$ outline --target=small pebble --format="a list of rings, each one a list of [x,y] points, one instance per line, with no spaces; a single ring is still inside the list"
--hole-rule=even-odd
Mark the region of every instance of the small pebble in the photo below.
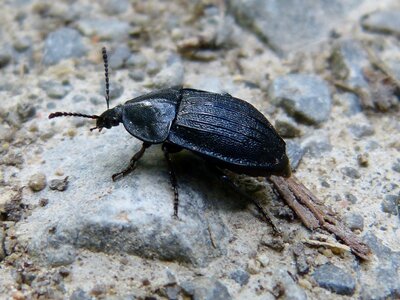
[[[230,274],[230,278],[234,280],[236,282],[242,286],[246,285],[249,281],[250,276],[249,273],[244,270],[240,269],[238,269]]]
[[[356,195],[355,197],[354,195],[350,193],[346,193],[345,196],[346,200],[353,204],[355,204],[357,201]]]
[[[381,208],[383,212],[388,213],[394,215],[398,215],[398,207],[400,200],[400,196],[394,195],[392,195],[388,194],[390,195],[385,195],[385,197],[383,201],[381,203]]]
[[[392,170],[396,172],[400,173],[400,162],[397,162],[392,165]]]
[[[275,121],[275,128],[279,134],[283,137],[291,138],[300,136],[302,132],[299,128],[298,124],[292,119],[288,117],[281,117]]]
[[[345,167],[341,168],[342,175],[343,174],[349,177],[354,179],[358,179],[361,178],[361,175],[357,169],[350,167]]]
[[[362,231],[364,226],[364,219],[362,215],[355,213],[351,213],[345,217],[345,223],[350,230],[355,231],[353,230],[358,230]]]
[[[63,179],[54,179],[50,181],[49,186],[49,187],[51,190],[64,191],[67,189],[68,185],[68,176]]]
[[[312,276],[321,287],[329,290],[337,294],[342,295],[348,295],[350,296],[354,294],[355,288],[355,281],[353,277],[349,273],[338,267],[330,263],[328,263],[316,268],[316,269]]]
[[[49,200],[45,198],[41,198],[39,201],[39,206],[43,207],[47,206],[48,202],[49,202]]]
[[[254,274],[258,274],[260,271],[260,266],[261,266],[260,262],[254,259],[250,259],[247,265],[247,272],[254,275]]]
[[[17,113],[23,122],[25,122],[35,116],[36,112],[36,110],[32,103],[26,102],[21,102],[17,104]]]
[[[74,29],[66,27],[62,27],[53,32],[49,34],[45,41],[44,48],[43,63],[47,65],[51,65],[56,64],[62,60],[65,59],[84,56],[86,53],[86,49],[83,43],[82,38],[79,32]]]
[[[46,178],[45,174],[41,173],[37,173],[35,174],[34,174],[30,177],[29,182],[28,184],[32,191],[36,192],[40,191],[44,189],[46,185]]]
[[[7,50],[3,48],[4,49],[0,49],[0,68],[2,68],[8,65],[12,58],[10,51]]]
[[[259,255],[258,254],[257,259],[260,263],[262,267],[266,267],[268,266],[270,262],[270,258],[267,256],[268,255],[264,253]]]
[[[369,163],[369,157],[368,153],[362,153],[364,154],[359,154],[357,157],[358,164],[362,167],[368,167]]]

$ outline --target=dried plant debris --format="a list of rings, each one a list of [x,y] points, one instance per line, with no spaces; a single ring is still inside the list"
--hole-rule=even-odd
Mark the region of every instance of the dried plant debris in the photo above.
[[[333,82],[336,87],[345,91],[351,92],[355,94],[359,97],[361,104],[364,109],[382,112],[387,112],[393,109],[398,109],[400,100],[400,81],[389,67],[373,53],[371,49],[365,46],[364,49],[367,54],[370,65],[362,69],[362,75],[367,85],[354,85],[345,81],[335,81]]]
[[[295,212],[305,226],[311,230],[315,230],[319,228],[323,229],[335,235],[339,239],[343,241],[351,250],[354,254],[363,259],[368,260],[369,258],[370,250],[368,246],[361,242],[361,239],[353,233],[340,222],[329,208],[324,206],[304,185],[300,183],[293,174],[292,177],[287,179],[275,176],[270,176],[269,180],[277,190],[283,199]]]

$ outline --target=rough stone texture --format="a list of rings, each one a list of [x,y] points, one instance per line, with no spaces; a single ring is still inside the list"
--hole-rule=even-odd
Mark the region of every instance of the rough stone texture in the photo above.
[[[337,79],[345,80],[352,86],[365,87],[367,83],[363,73],[365,68],[369,65],[368,56],[360,41],[351,39],[338,41],[335,46],[330,60],[333,73]]]
[[[355,288],[355,281],[353,277],[348,273],[342,269],[332,264],[328,263],[321,266],[316,269],[312,275],[318,284],[318,285],[335,293],[342,295],[353,295]]]
[[[103,40],[107,40],[124,41],[129,35],[130,31],[130,27],[129,23],[115,19],[82,19],[77,22],[77,28],[83,35],[88,36],[95,36]]]
[[[360,230],[362,231],[364,227],[364,218],[359,214],[350,214],[346,216],[345,221],[346,225],[352,230]]]
[[[400,216],[382,211],[381,202],[399,195],[399,110],[391,109],[385,112],[366,111],[362,97],[338,87],[337,80],[351,86],[353,73],[362,75],[364,67],[378,73],[378,82],[368,81],[361,88],[367,93],[397,100],[387,79],[359,50],[367,45],[399,79],[399,41],[397,35],[372,32],[362,28],[363,17],[378,11],[395,11],[399,9],[398,0],[357,0],[358,9],[343,10],[343,20],[337,23],[336,14],[324,15],[326,24],[335,24],[329,34],[322,28],[323,40],[316,35],[312,42],[290,32],[307,27],[300,13],[321,17],[315,10],[333,5],[324,0],[309,9],[309,2],[265,1],[261,5],[276,4],[277,9],[293,3],[294,10],[276,10],[276,18],[296,26],[284,31],[269,28],[277,38],[288,38],[288,44],[277,45],[283,50],[274,51],[240,23],[232,22],[230,0],[225,7],[214,1],[91,1],[87,0],[61,1],[19,0],[3,1],[0,13],[0,53],[9,52],[9,62],[2,68],[0,118],[0,223],[5,232],[3,247],[5,257],[0,263],[0,299],[170,299],[191,298],[181,285],[188,282],[187,291],[201,296],[203,287],[211,297],[216,289],[221,297],[237,299],[348,299],[399,299]],[[148,149],[134,172],[114,183],[110,176],[123,169],[142,144],[121,126],[108,130],[89,132],[96,122],[86,118],[59,118],[49,121],[48,114],[57,110],[99,115],[105,110],[104,91],[104,72],[101,54],[101,46],[107,46],[110,62],[111,107],[160,87],[178,82],[187,87],[229,94],[249,102],[266,115],[272,124],[288,115],[283,108],[272,103],[267,91],[273,81],[288,74],[306,74],[323,78],[332,98],[329,120],[310,126],[294,121],[301,130],[301,135],[286,140],[295,176],[326,205],[331,207],[363,239],[371,246],[373,252],[370,262],[359,261],[351,253],[313,247],[308,244],[295,257],[294,246],[308,239],[324,239],[325,235],[308,231],[263,179],[239,176],[244,190],[271,212],[283,234],[277,238],[250,200],[219,181],[199,157],[185,151],[171,155],[176,170],[180,199],[180,221],[172,219],[173,197],[166,163],[159,144]],[[86,53],[49,65],[43,63],[46,39],[62,28],[80,28],[83,23],[97,21],[78,34]],[[329,262],[350,273],[357,282],[352,296],[340,295],[317,286],[311,275],[318,267]],[[46,187],[35,193],[29,187],[30,175],[44,173],[48,180],[68,178],[68,188],[62,192]],[[332,53],[339,51],[344,66],[337,66],[343,77],[336,73]],[[58,84],[57,98],[48,97],[49,88],[41,85],[49,82]],[[355,179],[341,173],[344,167],[354,168],[362,177]],[[57,57],[69,43],[76,44],[76,38],[57,46]],[[292,41],[304,45],[287,50]],[[230,277],[237,270],[244,270],[243,276]],[[118,5],[130,5],[125,11],[119,10]],[[124,26],[110,28],[113,21]],[[259,5],[253,15],[263,10]],[[243,7],[253,2],[242,1]]]
[[[44,47],[43,62],[44,64],[49,65],[57,64],[59,62],[64,59],[81,57],[82,55],[86,54],[86,48],[83,43],[80,33],[73,29],[65,27],[50,33],[45,41]]]
[[[367,30],[375,32],[392,34],[400,37],[400,8],[399,10],[381,11],[376,12],[369,15],[364,18],[362,22],[362,26]]]
[[[362,286],[361,294],[361,298],[366,299],[395,299],[400,297],[400,278],[399,274],[400,270],[400,251],[395,251],[384,245],[382,243],[373,233],[367,233],[364,239],[370,247],[377,259],[377,261],[374,266],[369,268],[368,272],[362,274],[361,280],[363,280],[367,283]],[[373,282],[379,282],[379,286],[374,285]]]
[[[280,52],[289,52],[312,44],[328,37],[330,31],[334,26],[344,15],[344,13],[356,7],[358,1],[321,1],[317,2],[310,0],[300,2],[293,0],[276,0],[272,1],[254,0],[249,1],[241,0],[229,0],[229,6],[238,22],[250,28],[259,38],[267,43],[272,48]]]
[[[234,280],[236,282],[242,286],[246,285],[249,281],[250,276],[249,273],[242,269],[238,269],[230,274],[230,278]]]
[[[181,183],[179,221],[172,218],[173,208],[173,195],[170,189],[168,175],[160,152],[149,150],[143,162],[144,166],[131,175],[124,178],[115,183],[111,181],[111,174],[120,171],[129,160],[132,150],[124,151],[120,147],[92,156],[92,151],[98,151],[106,145],[112,145],[115,138],[125,136],[122,131],[115,132],[93,140],[90,148],[82,149],[78,146],[83,140],[79,136],[74,144],[61,144],[45,155],[54,158],[50,164],[55,164],[63,158],[63,163],[72,173],[69,179],[71,187],[60,194],[49,195],[49,203],[44,210],[33,214],[29,222],[21,226],[21,239],[34,235],[28,245],[32,254],[39,256],[52,265],[63,264],[64,253],[73,253],[80,248],[113,253],[125,253],[171,261],[178,261],[188,264],[204,266],[213,258],[225,254],[228,231],[211,204],[203,200],[200,195]],[[83,190],[94,191],[83,200],[78,200],[75,196],[78,185]],[[104,181],[114,192],[102,192]],[[87,177],[81,172],[90,167],[91,176]],[[47,226],[41,226],[42,218],[46,218]],[[217,241],[215,248],[211,237]],[[107,155],[108,151],[115,154],[111,156]],[[155,169],[156,165],[165,167]],[[64,157],[64,153],[69,153],[68,157]],[[85,167],[80,163],[85,160]],[[153,188],[162,185],[161,189]]]
[[[269,96],[276,104],[282,106],[288,114],[293,116],[300,121],[311,124],[319,124],[325,121],[329,118],[331,107],[331,98],[328,86],[325,81],[318,77],[313,75],[299,74],[292,74],[276,78],[272,83],[269,89]]]
[[[217,280],[208,278],[199,278],[192,281],[187,281],[182,283],[181,286],[185,294],[190,295],[191,299],[198,300],[227,300],[232,299],[226,287]]]

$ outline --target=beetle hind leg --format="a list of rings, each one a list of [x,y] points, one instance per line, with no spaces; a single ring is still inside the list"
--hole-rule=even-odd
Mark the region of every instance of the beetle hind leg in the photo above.
[[[173,204],[174,212],[173,217],[178,219],[179,196],[177,181],[174,168],[171,159],[169,155],[172,152],[176,152],[180,150],[176,149],[172,149],[168,144],[163,144],[162,149],[164,153],[168,166],[168,168],[172,189],[174,193],[174,200]]]
[[[128,167],[122,171],[114,174],[112,176],[112,180],[115,181],[120,178],[125,176],[131,172],[136,168],[137,164],[137,163],[143,155],[145,151],[151,144],[145,143],[143,143],[141,149],[137,152],[134,155],[131,159]]]

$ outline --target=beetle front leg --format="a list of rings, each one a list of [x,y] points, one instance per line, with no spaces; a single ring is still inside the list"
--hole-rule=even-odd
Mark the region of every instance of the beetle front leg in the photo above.
[[[118,173],[113,174],[112,176],[112,180],[115,181],[119,178],[125,176],[131,172],[136,168],[138,160],[142,157],[146,149],[152,145],[148,143],[143,143],[141,149],[136,153],[134,155],[131,159],[128,167],[122,171]]]
[[[162,149],[164,153],[165,157],[167,161],[169,172],[170,180],[174,194],[174,200],[173,204],[174,212],[173,217],[178,218],[179,197],[177,182],[177,181],[174,168],[171,160],[169,154],[169,153],[173,151],[169,151],[167,144],[163,144]]]

